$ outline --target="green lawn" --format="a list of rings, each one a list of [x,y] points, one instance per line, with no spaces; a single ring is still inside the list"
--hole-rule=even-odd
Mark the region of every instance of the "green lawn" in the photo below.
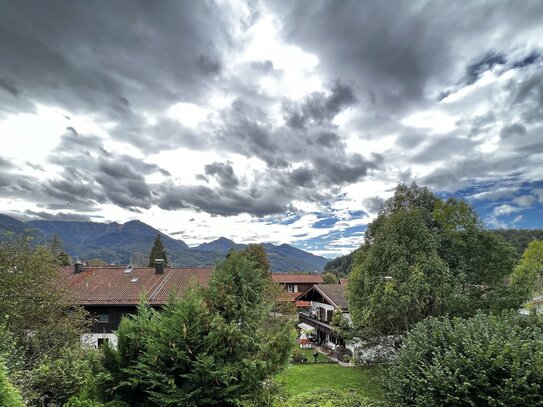
[[[277,377],[279,383],[283,385],[287,394],[292,395],[303,392],[309,392],[320,389],[329,389],[342,390],[353,389],[362,395],[371,399],[380,399],[380,391],[375,379],[381,374],[383,368],[359,368],[343,367],[337,364],[297,364],[295,365],[289,365],[284,372]]]
[[[313,348],[301,349],[297,347],[306,357],[308,361],[308,363],[314,363],[314,359],[313,354],[316,351]],[[317,362],[322,363],[335,363],[323,354],[319,353],[317,358]]]

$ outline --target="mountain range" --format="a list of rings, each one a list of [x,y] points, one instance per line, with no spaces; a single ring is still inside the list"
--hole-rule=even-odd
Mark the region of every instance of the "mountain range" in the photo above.
[[[30,234],[40,243],[47,243],[56,233],[63,242],[64,249],[71,257],[83,260],[102,259],[108,263],[125,264],[132,263],[146,263],[151,246],[157,233],[161,233],[170,264],[180,267],[202,267],[211,266],[224,258],[230,249],[244,249],[246,245],[237,243],[224,237],[192,247],[181,240],[175,239],[138,220],[129,221],[123,224],[115,222],[110,223],[46,220],[37,220],[22,222],[9,216],[0,214],[0,235],[4,236],[8,232],[19,234],[23,233]],[[263,243],[270,261],[272,272],[284,272],[292,270],[303,271],[322,271],[326,258],[309,253],[286,244],[276,245],[269,243]]]

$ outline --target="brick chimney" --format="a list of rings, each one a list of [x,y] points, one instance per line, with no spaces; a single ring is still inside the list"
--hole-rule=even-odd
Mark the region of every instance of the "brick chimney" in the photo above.
[[[154,260],[155,272],[157,274],[164,274],[164,259],[156,259]]]
[[[74,264],[74,274],[77,274],[82,272],[83,270],[83,263],[81,261],[77,260],[76,260]]]

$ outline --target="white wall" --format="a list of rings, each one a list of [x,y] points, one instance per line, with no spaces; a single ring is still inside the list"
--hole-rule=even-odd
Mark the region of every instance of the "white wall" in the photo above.
[[[108,333],[87,333],[81,335],[81,341],[82,345],[87,347],[94,348],[98,348],[98,339],[100,338],[104,339],[108,339],[111,345],[116,348],[117,346],[117,336],[111,333],[107,334]]]
[[[335,307],[331,305],[315,301],[311,301],[311,308],[313,309],[317,309],[315,308],[319,307],[323,308],[327,310],[334,311],[335,309]]]

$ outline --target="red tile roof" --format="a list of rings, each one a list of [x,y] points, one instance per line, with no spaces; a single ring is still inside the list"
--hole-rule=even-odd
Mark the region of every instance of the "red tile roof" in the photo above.
[[[211,278],[213,272],[212,268],[192,269],[164,268],[164,274],[156,274],[154,268],[133,268],[131,272],[124,273],[126,267],[111,266],[99,267],[85,267],[81,273],[75,274],[73,266],[61,268],[61,272],[68,280],[68,285],[73,301],[81,305],[134,305],[138,304],[143,294],[151,305],[158,305],[167,303],[170,293],[179,298],[187,288],[195,284],[207,286]]]
[[[306,283],[309,284],[322,284],[324,281],[321,275],[307,274],[294,274],[278,273],[274,273],[272,276],[274,282],[281,284],[291,284],[289,283],[298,284]]]

